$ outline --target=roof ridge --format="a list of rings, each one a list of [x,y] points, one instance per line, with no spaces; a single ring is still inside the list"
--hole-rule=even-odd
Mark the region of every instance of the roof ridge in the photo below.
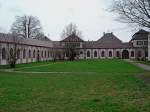
[[[109,41],[109,42],[113,42],[122,43],[122,41],[116,36],[112,33],[106,33],[98,40],[96,41],[99,42],[104,42],[104,43]],[[110,40],[111,38],[111,41]]]
[[[72,34],[61,41],[64,42],[72,42],[70,41],[75,42],[81,42],[85,41],[80,38],[80,37],[73,33],[74,34]]]

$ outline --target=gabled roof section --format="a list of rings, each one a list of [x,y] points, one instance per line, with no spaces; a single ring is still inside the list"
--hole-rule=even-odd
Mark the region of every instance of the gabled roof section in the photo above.
[[[134,40],[148,40],[148,35],[150,33],[146,31],[142,29],[140,30],[133,35],[131,41]]]
[[[42,37],[39,37],[35,38],[35,39],[43,41],[52,41],[46,36]]]
[[[107,44],[111,44],[112,45],[117,44],[121,44],[123,42],[121,40],[116,37],[113,33],[107,33],[105,34],[104,34],[102,38],[101,38],[97,41],[98,43]]]
[[[63,47],[60,42],[61,41],[52,41],[53,43],[53,47],[59,49],[59,48],[63,48]]]
[[[82,39],[73,33],[73,34],[61,41],[64,42],[84,42]]]

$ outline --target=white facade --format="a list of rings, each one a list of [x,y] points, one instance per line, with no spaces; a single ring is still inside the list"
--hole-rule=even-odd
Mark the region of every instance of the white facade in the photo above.
[[[21,63],[27,63],[39,61],[45,61],[50,60],[52,59],[52,55],[51,48],[44,47],[38,46],[37,46],[22,45],[18,46],[17,50],[19,50],[19,55],[18,53],[16,57],[18,58],[16,63],[18,64]],[[4,65],[8,64],[7,58],[8,56],[8,54],[11,48],[14,48],[12,47],[10,47],[8,50],[6,43],[1,43],[0,48],[0,65]],[[3,49],[5,49],[6,52],[4,53],[6,54],[1,54],[3,53],[2,50]],[[25,54],[24,52],[25,49]],[[11,43],[10,45],[11,46]],[[5,58],[4,56],[5,55]]]
[[[147,59],[147,57],[150,62],[150,35],[148,36],[148,40],[144,38],[143,40],[142,37],[133,38],[131,42],[127,43],[123,43],[116,37],[111,33],[108,33],[103,36],[100,40],[95,42],[91,41],[86,42],[82,40],[77,37],[69,37],[64,40],[68,40],[66,41],[58,41],[57,43],[52,41],[41,41],[34,39],[26,39],[22,42],[24,43],[19,44],[17,49],[19,49],[19,57],[17,61],[17,65],[19,63],[27,63],[39,61],[44,61],[54,59],[69,59],[67,52],[64,52],[65,45],[72,44],[76,46],[76,50],[78,51],[76,54],[75,59],[114,59],[112,58],[121,59]],[[10,41],[6,41],[1,39],[0,42],[0,65],[4,65],[8,64],[6,53],[3,52],[3,49],[8,50],[10,54],[10,52],[12,42]],[[8,48],[8,43],[9,45],[9,51]],[[72,42],[72,38],[74,39]],[[102,42],[102,43],[99,42],[103,41]],[[147,50],[148,47],[148,52]]]

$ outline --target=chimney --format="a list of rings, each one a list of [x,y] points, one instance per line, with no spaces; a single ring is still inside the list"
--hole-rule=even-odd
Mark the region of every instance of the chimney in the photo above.
[[[103,32],[103,35],[105,35],[105,32]]]

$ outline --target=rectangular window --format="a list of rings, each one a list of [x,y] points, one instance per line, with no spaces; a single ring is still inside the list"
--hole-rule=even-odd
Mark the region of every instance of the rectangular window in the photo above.
[[[144,41],[144,45],[148,45],[148,41]]]
[[[80,43],[65,43],[65,46],[68,47],[80,47]]]
[[[143,45],[143,41],[137,41],[137,45]]]

